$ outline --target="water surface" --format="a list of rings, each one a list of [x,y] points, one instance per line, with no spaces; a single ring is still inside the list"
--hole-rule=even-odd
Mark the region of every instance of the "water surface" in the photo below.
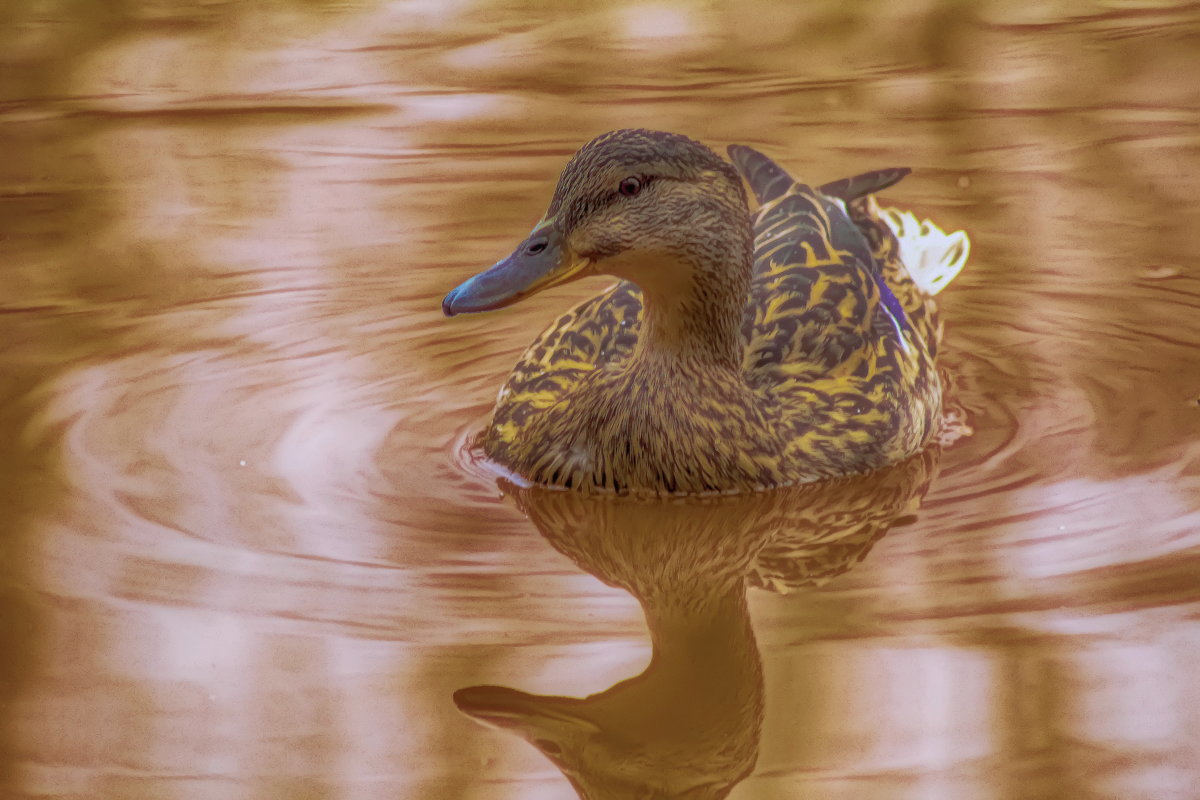
[[[481,423],[518,352],[562,310],[606,284],[579,282],[494,314],[443,320],[438,303],[448,288],[507,253],[543,212],[559,170],[576,147],[603,130],[642,125],[759,147],[813,183],[888,164],[915,169],[886,199],[973,236],[973,262],[941,299],[948,332],[943,357],[974,434],[947,448],[921,509],[872,545],[860,564],[781,594],[751,587],[744,601],[762,677],[753,766],[730,798],[1192,798],[1200,795],[1200,368],[1199,88],[1200,14],[1184,3],[939,4],[756,3],[702,12],[685,5],[620,3],[610,10],[561,13],[487,3],[62,4],[15,1],[0,13],[0,371],[0,492],[6,509],[0,595],[3,777],[13,798],[573,798],[559,769],[518,736],[481,726],[454,707],[456,690],[499,685],[541,695],[590,696],[648,669],[655,618],[633,579],[591,574],[577,552],[550,542],[493,481],[458,465],[458,445]]]

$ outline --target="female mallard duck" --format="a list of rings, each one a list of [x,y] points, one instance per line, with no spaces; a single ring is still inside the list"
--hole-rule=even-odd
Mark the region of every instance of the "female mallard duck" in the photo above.
[[[587,275],[605,273],[625,280],[562,316],[528,348],[500,391],[491,423],[481,438],[486,455],[535,484],[655,493],[732,491],[768,488],[872,470],[912,456],[938,432],[942,391],[934,362],[938,331],[933,300],[906,269],[895,233],[905,218],[879,210],[867,195],[899,181],[909,170],[881,170],[812,189],[794,181],[773,161],[745,146],[728,148],[737,170],[704,145],[681,135],[641,129],[602,134],[575,153],[560,178],[546,215],[511,255],[452,290],[442,303],[446,315],[502,308],[536,292]],[[946,236],[927,224],[917,236],[926,261],[935,263],[936,280],[958,270],[966,256],[965,234]],[[751,217],[741,178],[746,178],[762,207]]]

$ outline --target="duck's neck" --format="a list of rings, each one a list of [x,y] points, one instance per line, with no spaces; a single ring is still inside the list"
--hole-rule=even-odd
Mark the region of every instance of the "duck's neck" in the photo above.
[[[751,244],[748,229],[737,236],[703,243],[693,251],[662,256],[639,273],[648,276],[637,281],[643,291],[643,326],[634,355],[635,363],[673,361],[739,371],[744,350],[740,338],[740,329],[749,290],[752,259]]]
[[[644,735],[655,728],[661,737],[670,728],[675,728],[674,738],[702,737],[705,729],[721,727],[728,738],[741,738],[747,734],[757,741],[757,721],[762,711],[762,665],[746,602],[744,585],[740,578],[737,583],[712,594],[681,597],[642,598],[653,645],[653,655],[647,670],[636,678],[619,683],[591,700],[602,700],[609,718]],[[749,730],[736,730],[747,725]]]

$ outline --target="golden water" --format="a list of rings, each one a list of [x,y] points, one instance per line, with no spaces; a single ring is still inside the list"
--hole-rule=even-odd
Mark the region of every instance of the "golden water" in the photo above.
[[[507,253],[542,213],[562,163],[599,131],[641,125],[759,147],[814,183],[889,164],[915,169],[886,199],[973,235],[973,262],[941,299],[948,330],[943,356],[975,434],[947,448],[921,511],[818,581],[747,592],[744,630],[738,597],[723,593],[730,634],[746,661],[700,646],[638,703],[692,720],[722,686],[746,686],[746,708],[709,703],[748,775],[722,773],[733,798],[1200,798],[1200,215],[1200,14],[1192,4],[1145,2],[750,3],[722,8],[667,2],[544,10],[541,4],[7,0],[0,13],[0,698],[4,796],[86,798],[569,798],[576,795],[554,764],[512,733],[482,726],[454,707],[488,700],[459,690],[489,685],[583,698],[641,673],[672,644],[670,620],[707,625],[704,615],[663,616],[664,584],[543,535],[489,479],[461,468],[456,454],[523,346],[560,311],[604,283],[579,283],[494,314],[443,320],[438,302],[452,285]],[[672,561],[675,575],[726,576],[735,567],[770,585],[742,538],[727,560]]]

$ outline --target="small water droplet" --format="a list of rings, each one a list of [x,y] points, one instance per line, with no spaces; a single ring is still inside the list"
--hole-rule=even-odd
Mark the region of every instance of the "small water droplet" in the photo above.
[[[243,467],[247,465],[247,461],[245,460],[239,460],[239,466]]]
[[[957,183],[958,188],[963,189],[969,188],[971,184],[971,180],[968,176],[964,175],[958,178]]]
[[[1176,277],[1180,274],[1179,268],[1169,265],[1152,265],[1141,268],[1138,273],[1138,277],[1142,279],[1153,280],[1159,280]]]

